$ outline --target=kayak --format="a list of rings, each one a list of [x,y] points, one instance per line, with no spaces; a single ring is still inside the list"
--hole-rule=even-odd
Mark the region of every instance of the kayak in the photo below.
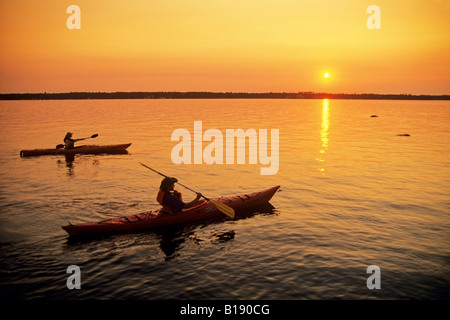
[[[86,223],[73,225],[73,224],[66,225],[61,227],[69,234],[70,237],[96,235],[108,233],[126,233],[138,231],[186,224],[188,223],[220,217],[226,218],[227,216],[217,209],[211,202],[204,200],[200,200],[198,204],[190,208],[177,213],[170,213],[164,212],[160,209],[98,222]],[[225,204],[235,210],[236,215],[246,210],[268,203],[280,186],[276,186],[271,188],[261,191],[243,195],[217,198],[211,200]]]
[[[22,150],[20,152],[20,156],[23,157],[31,156],[52,155],[62,155],[85,154],[89,154],[112,153],[127,153],[126,149],[132,144],[130,143],[126,144],[106,145],[84,145],[68,149],[61,148],[57,149],[44,149]]]
[[[204,200],[200,200],[198,204],[190,208],[177,213],[168,213],[164,212],[160,209],[98,222],[86,223],[73,225],[73,224],[66,225],[61,227],[69,234],[70,237],[96,235],[108,233],[125,233],[185,224],[198,221],[227,216],[217,209],[211,202]],[[268,203],[280,186],[276,186],[271,188],[261,191],[243,195],[217,198],[211,200],[225,204],[234,209],[237,215],[245,210]]]
[[[20,156],[23,157],[31,156],[52,155],[63,155],[86,154],[90,154],[113,153],[127,153],[126,149],[132,144],[130,143],[126,144],[106,145],[84,145],[68,149],[61,148],[57,149],[44,149],[22,150],[20,152]]]

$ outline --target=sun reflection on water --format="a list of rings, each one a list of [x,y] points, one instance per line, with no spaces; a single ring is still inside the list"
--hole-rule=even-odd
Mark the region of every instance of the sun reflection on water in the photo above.
[[[321,171],[322,175],[325,175],[325,166],[324,168],[323,164],[325,161],[324,156],[327,152],[329,143],[328,133],[329,127],[329,100],[327,99],[323,99],[322,104],[322,117],[320,134],[321,144],[320,156],[316,159],[318,162],[322,164],[320,169],[318,170]]]

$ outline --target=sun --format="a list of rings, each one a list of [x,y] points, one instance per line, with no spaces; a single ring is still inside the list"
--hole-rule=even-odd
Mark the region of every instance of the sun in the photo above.
[[[327,78],[331,77],[330,76],[330,75],[327,71],[325,74],[324,72],[324,77]]]

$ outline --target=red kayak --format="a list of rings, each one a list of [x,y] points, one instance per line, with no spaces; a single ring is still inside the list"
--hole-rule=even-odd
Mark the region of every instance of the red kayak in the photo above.
[[[57,149],[44,149],[22,150],[20,152],[20,156],[23,157],[31,156],[52,155],[63,155],[86,154],[95,154],[108,153],[112,154],[127,153],[126,149],[132,144],[127,142],[127,144],[105,145],[84,145],[68,149],[61,148]]]
[[[62,227],[71,237],[89,235],[96,235],[106,233],[113,233],[130,232],[163,227],[186,224],[192,222],[219,217],[227,217],[211,203],[205,200],[200,200],[196,206],[182,211],[178,213],[163,213],[162,210],[149,211],[129,216],[123,217],[97,222],[74,225],[70,224]],[[237,215],[242,211],[267,203],[273,196],[280,186],[276,186],[265,190],[243,195],[217,198],[211,200],[222,203],[234,209]]]

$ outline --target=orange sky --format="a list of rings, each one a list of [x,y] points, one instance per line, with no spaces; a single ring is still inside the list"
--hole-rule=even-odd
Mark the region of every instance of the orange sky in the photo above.
[[[133,91],[208,91],[289,92],[306,91],[342,93],[370,93],[450,94],[450,2],[446,0],[245,0],[156,0],[148,1],[42,0],[38,1],[24,0],[7,1],[0,0],[0,92]],[[81,30],[69,30],[66,26],[67,6],[75,4],[81,8]],[[369,30],[365,23],[369,15],[365,9],[373,3],[381,8],[381,30]],[[329,72],[330,78],[322,77],[325,72]]]

